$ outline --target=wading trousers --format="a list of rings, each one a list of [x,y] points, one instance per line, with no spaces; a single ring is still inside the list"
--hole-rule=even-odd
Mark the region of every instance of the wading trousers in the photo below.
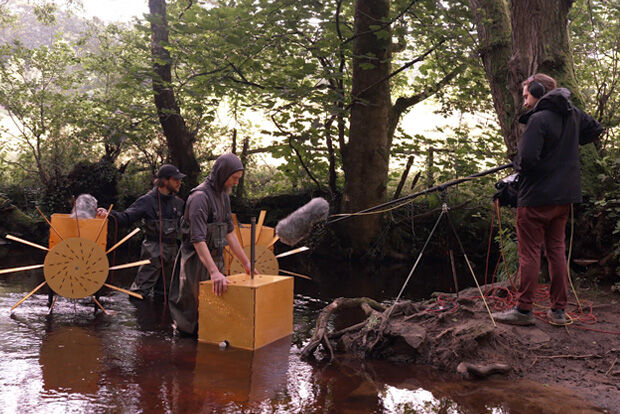
[[[550,301],[553,309],[564,309],[567,303],[568,287],[568,278],[565,248],[566,226],[570,204],[560,205],[529,207],[518,207],[516,221],[520,275],[520,284],[517,299],[519,309],[531,311],[538,283],[542,248],[544,247],[548,261],[548,268],[551,281],[550,286]]]

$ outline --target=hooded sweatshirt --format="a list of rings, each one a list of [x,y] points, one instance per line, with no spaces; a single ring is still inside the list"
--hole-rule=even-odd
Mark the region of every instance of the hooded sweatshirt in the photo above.
[[[216,161],[210,174],[203,183],[192,189],[188,198],[184,215],[184,220],[189,227],[189,237],[188,242],[193,243],[205,241],[207,237],[207,223],[223,222],[227,224],[227,233],[234,231],[229,196],[225,191],[224,184],[233,173],[244,170],[242,163],[236,155],[231,153],[220,155]]]
[[[518,122],[526,124],[526,128],[518,144],[518,152],[513,164],[520,175],[520,181],[517,206],[541,206],[577,203],[582,201],[580,164],[578,146],[592,142],[602,133],[603,128],[597,121],[573,105],[569,99],[570,91],[564,88],[556,88],[545,94],[531,110],[520,117]]]

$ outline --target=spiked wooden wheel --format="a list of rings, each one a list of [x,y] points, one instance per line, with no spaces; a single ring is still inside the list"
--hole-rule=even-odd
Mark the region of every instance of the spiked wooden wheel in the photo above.
[[[268,275],[278,275],[280,269],[279,268],[278,262],[273,252],[264,246],[256,245],[255,247],[256,259],[255,264],[256,268],[261,274]],[[231,264],[231,274],[246,273],[241,262],[240,262],[238,258],[234,257]],[[250,246],[246,246],[244,250],[248,258],[250,258]]]
[[[25,296],[12,307],[12,311],[47,284],[58,295],[73,299],[91,296],[94,302],[102,311],[107,313],[94,295],[103,286],[142,299],[141,295],[110,284],[105,282],[109,271],[130,268],[148,264],[151,260],[142,260],[110,267],[106,255],[113,251],[141,230],[135,229],[105,252],[107,219],[81,219],[65,214],[54,214],[51,223],[38,207],[36,208],[51,228],[49,248],[8,234],[7,239],[21,243],[48,252],[43,264],[31,265],[5,269],[0,269],[0,275],[16,272],[38,269],[43,267],[45,280]],[[55,298],[50,307],[50,313],[56,303]],[[107,213],[112,210],[111,204]]]
[[[44,262],[44,276],[50,288],[56,293],[64,297],[76,299],[92,295],[102,287],[108,275],[109,265],[106,255],[103,249],[92,241],[84,238],[68,238],[55,245],[46,256]]]

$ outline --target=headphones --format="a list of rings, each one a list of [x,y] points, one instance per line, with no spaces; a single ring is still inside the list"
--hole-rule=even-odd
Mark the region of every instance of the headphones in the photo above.
[[[535,80],[533,76],[532,76],[527,80],[530,82],[528,86],[528,90],[529,92],[534,98],[539,99],[546,93],[546,89],[543,84]]]

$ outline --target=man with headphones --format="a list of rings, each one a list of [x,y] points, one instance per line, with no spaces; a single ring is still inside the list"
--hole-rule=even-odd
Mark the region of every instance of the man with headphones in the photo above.
[[[522,83],[523,105],[528,111],[519,118],[520,123],[527,124],[518,144],[518,152],[513,162],[520,176],[517,206],[516,227],[518,242],[520,281],[516,307],[507,311],[493,314],[494,319],[503,323],[518,325],[533,325],[535,320],[532,310],[539,275],[541,250],[546,254],[551,282],[549,295],[551,306],[547,313],[548,321],[560,326],[567,323],[565,312],[568,293],[568,278],[565,247],[565,231],[571,204],[582,202],[579,146],[592,142],[603,132],[602,126],[590,116],[574,106],[569,99],[570,91],[564,88],[558,88],[555,80],[547,75],[538,72]]]

